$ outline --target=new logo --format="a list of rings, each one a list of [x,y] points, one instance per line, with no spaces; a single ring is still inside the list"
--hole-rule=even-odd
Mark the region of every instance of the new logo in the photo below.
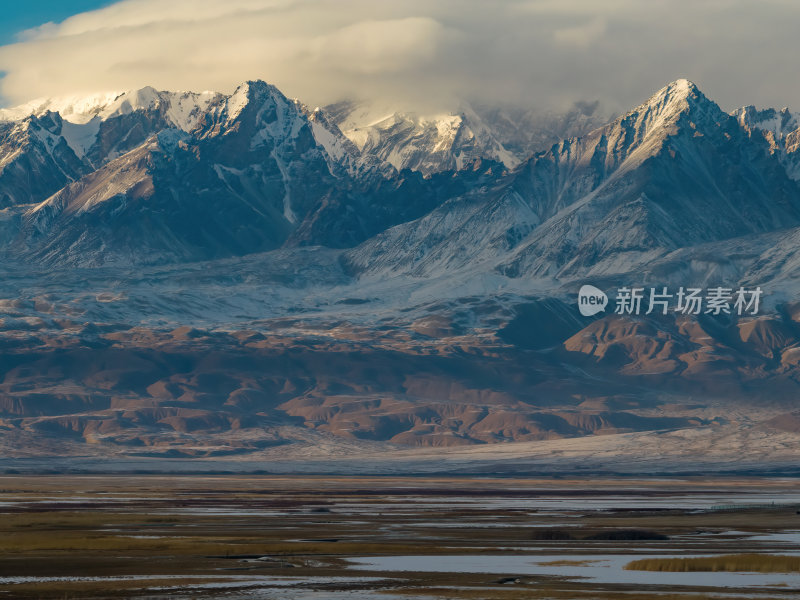
[[[581,315],[586,316],[592,316],[600,312],[604,311],[608,303],[608,297],[603,291],[591,285],[583,285],[580,289],[578,295],[578,305]]]

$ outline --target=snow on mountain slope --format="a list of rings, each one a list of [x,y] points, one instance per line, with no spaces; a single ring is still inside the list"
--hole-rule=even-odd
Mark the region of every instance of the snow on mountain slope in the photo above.
[[[309,114],[309,119],[315,139],[325,150],[330,160],[330,166],[339,165],[344,165],[347,171],[352,173],[356,171],[360,154],[357,148],[339,131],[335,124],[328,121],[325,116],[318,108]]]
[[[0,110],[0,129],[11,131],[17,124],[55,114],[50,133],[61,138],[82,165],[81,172],[90,172],[142,145],[151,137],[168,129],[189,133],[202,130],[202,135],[217,134],[207,126],[215,122],[218,129],[226,122],[233,123],[248,104],[248,85],[244,85],[228,96],[213,92],[192,93],[158,91],[151,87],[126,92],[34,101],[17,108]],[[392,168],[384,166],[377,157],[363,155],[319,110],[311,112],[297,100],[286,99],[271,108],[275,118],[262,128],[261,134],[267,138],[283,135],[296,136],[299,132],[277,131],[287,124],[300,127],[288,113],[303,112],[309,121],[314,142],[323,149],[329,170],[340,176],[368,176],[381,173],[388,174]],[[39,202],[75,177],[60,179],[61,186],[48,186],[46,195],[22,188],[15,192],[15,203]],[[8,156],[20,150],[19,142],[9,141],[8,150],[0,146],[0,159],[8,163]],[[252,143],[257,145],[264,140],[253,139]],[[273,88],[278,97],[284,95]]]
[[[580,273],[613,274],[633,269],[680,248],[767,232],[798,224],[798,185],[788,178],[772,143],[724,112],[687,80],[679,80],[660,90],[635,110],[586,135],[562,141],[510,171],[495,162],[462,162],[494,135],[486,122],[467,106],[460,113],[427,120],[411,115],[373,113],[346,104],[312,111],[263,82],[248,82],[230,96],[172,94],[148,88],[116,98],[102,106],[86,101],[91,118],[80,126],[47,112],[48,127],[32,138],[39,147],[81,148],[85,153],[72,152],[77,171],[60,176],[66,187],[29,214],[29,251],[49,261],[104,262],[103,253],[122,243],[125,260],[137,262],[134,235],[115,237],[115,227],[127,227],[141,218],[164,219],[170,235],[154,236],[145,262],[236,255],[288,245],[359,246],[346,254],[346,260],[355,273],[433,275],[465,269],[510,276],[573,277]],[[361,152],[336,126],[379,115],[366,129]],[[423,178],[380,171],[385,161],[432,171]],[[100,120],[94,144],[69,127],[95,125]],[[45,120],[35,116],[0,126],[0,133]],[[246,239],[236,239],[234,214],[248,222]],[[102,228],[104,239],[89,239],[89,214]],[[778,133],[790,140],[793,123],[783,117]],[[203,214],[206,221],[192,234],[179,220],[195,223]],[[463,170],[432,175],[446,163]],[[765,128],[778,126],[773,116],[759,120]],[[213,237],[214,222],[222,223],[222,239]],[[80,247],[93,248],[84,256],[75,250]],[[170,249],[159,258],[157,248]]]
[[[498,161],[511,168],[519,164],[519,159],[503,147],[492,131],[465,102],[457,112],[429,115],[400,112],[386,114],[386,109],[355,103],[343,102],[324,109],[330,118],[365,156],[374,156],[400,170],[405,169],[419,171],[426,175],[436,172],[461,169],[480,157]]]
[[[800,189],[788,176],[766,142],[749,136],[735,121],[689,82],[682,79],[661,90],[641,106],[611,124],[574,143],[566,142],[522,168],[515,187],[523,197],[539,197],[549,191],[549,222],[536,230],[502,267],[509,273],[560,274],[633,268],[652,259],[652,253],[794,226],[800,223]],[[564,171],[569,173],[568,179],[551,188]]]
[[[473,272],[490,271],[497,260],[502,258],[540,223],[540,218],[533,209],[502,182],[490,187],[481,187],[449,200],[422,218],[390,228],[346,253],[346,262],[354,272],[365,274],[406,275],[417,277],[445,277],[460,269],[468,269]]]
[[[606,274],[630,272],[674,249],[794,226],[800,223],[800,191],[770,151],[767,142],[752,137],[690,82],[681,79],[663,88],[645,103],[605,127],[581,138],[566,140],[523,164],[506,178],[475,196],[451,201],[420,220],[393,228],[347,253],[353,267],[365,274],[384,272],[429,276],[463,268],[486,270],[493,267],[508,276],[572,278],[581,274]]]
[[[318,144],[324,148],[328,159],[329,166],[334,173],[345,173],[354,177],[370,177],[370,174],[378,174],[388,178],[393,174],[394,168],[371,153],[363,153],[340,129],[329,117],[325,111],[316,107],[313,111],[306,110],[315,140]]]
[[[325,244],[337,247],[355,244],[395,223],[415,218],[472,185],[470,176],[455,178],[445,174],[440,181],[427,183],[417,174],[396,175],[373,156],[363,156],[321,111],[312,111],[264,82],[247,82],[228,97],[223,96],[211,103],[190,131],[169,126],[166,116],[176,105],[161,101],[161,93],[146,89],[109,108],[107,121],[96,114],[83,125],[62,120],[57,113],[48,112],[50,145],[59,144],[69,152],[68,138],[83,151],[77,160],[82,171],[49,186],[45,193],[33,195],[23,187],[18,196],[42,203],[28,213],[19,251],[48,263],[91,264],[185,261],[265,250],[290,242],[296,245]],[[41,118],[32,115],[21,121],[2,125],[10,129]],[[237,217],[248,235],[234,236]],[[81,135],[91,126],[97,131],[95,137]],[[225,235],[211,235],[218,225]]]
[[[63,122],[57,113],[46,113],[38,117],[29,117],[21,121],[0,123],[0,208],[33,203],[43,200],[69,183],[76,180],[91,170],[90,166],[77,155],[60,134]]]
[[[548,117],[532,127],[528,121],[521,121],[514,126],[507,122],[508,113],[500,117],[488,110],[480,114],[463,102],[457,112],[426,116],[393,112],[385,106],[347,102],[312,111],[293,100],[308,116],[316,142],[325,149],[329,169],[336,174],[363,177],[378,174],[389,176],[396,170],[407,168],[427,174],[464,168],[479,158],[488,158],[512,167],[532,152],[529,146],[514,152],[507,150],[498,138],[496,124],[507,133],[511,131],[536,131],[552,120]],[[71,97],[35,100],[19,107],[0,110],[0,122],[17,122],[51,112],[59,114],[61,125],[53,133],[61,137],[89,171],[97,168],[144,143],[148,137],[169,127],[190,133],[220,111],[226,110],[230,119],[234,120],[246,101],[241,89],[230,97],[214,92],[168,92],[146,87],[139,90]],[[560,131],[575,130],[551,124]],[[490,114],[495,121],[489,122],[482,114]],[[42,197],[36,196],[30,201],[40,201]]]
[[[48,112],[58,112],[64,119],[76,123],[85,123],[120,96],[122,92],[108,92],[84,96],[74,96],[54,98],[40,98],[15,107],[0,109],[0,121],[18,121],[30,116],[40,115]]]
[[[98,94],[86,97],[72,97],[36,100],[18,107],[0,110],[0,121],[20,121],[31,116],[42,116],[49,112],[58,113],[62,121],[60,134],[78,157],[82,158],[88,154],[94,145],[103,145],[103,139],[108,136],[105,129],[109,128],[107,122],[136,113],[150,114],[149,127],[145,125],[146,135],[167,127],[190,131],[196,128],[211,108],[222,101],[224,95],[214,92],[199,93],[158,91],[151,87],[146,88],[119,93]],[[122,146],[116,152],[106,152],[113,158],[130,146]],[[124,119],[125,126],[131,127],[137,125],[129,119]],[[107,160],[109,156],[100,156],[100,162]],[[97,163],[97,156],[93,156],[91,162]]]
[[[151,87],[120,94],[104,94],[83,98],[70,98],[35,101],[21,107],[0,111],[0,206],[22,205],[40,202],[72,182],[145,143],[149,137],[170,128],[186,131],[193,130],[203,122],[210,108],[221,101],[222,95],[211,93],[202,94],[158,92]]]
[[[336,188],[322,148],[316,144],[308,119],[298,105],[264,82],[247,82],[230,97],[216,104],[192,133],[171,129],[165,129],[39,204],[28,213],[24,238],[29,251],[47,263],[94,264],[184,261],[243,254],[279,247],[304,216]]]
[[[324,112],[366,156],[377,155],[398,169],[407,168],[427,173],[460,168],[477,158],[486,158],[499,161],[511,169],[538,151],[544,151],[560,140],[583,135],[605,124],[607,120],[596,103],[581,102],[564,112],[526,107],[474,106],[463,100],[455,111],[429,115],[396,110],[388,103],[375,103],[344,101],[324,107]]]
[[[773,151],[777,153],[786,168],[788,175],[800,182],[800,115],[791,112],[788,108],[759,110],[751,105],[739,109],[732,114],[748,132],[759,132],[767,139]]]
[[[168,120],[172,126],[187,131],[196,126],[198,118],[213,104],[217,103],[224,97],[220,93],[208,91],[199,93],[159,91],[149,86],[144,88],[122,92],[109,92],[95,95],[37,99],[23,105],[6,109],[0,109],[0,121],[18,121],[32,115],[42,115],[48,112],[57,112],[64,121],[79,125],[85,124],[97,118],[103,120],[140,110],[144,111],[163,110],[168,116]]]

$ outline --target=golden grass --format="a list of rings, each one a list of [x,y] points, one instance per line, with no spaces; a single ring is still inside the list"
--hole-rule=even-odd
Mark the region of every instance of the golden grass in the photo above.
[[[357,555],[437,554],[444,553],[445,549],[437,545],[425,546],[404,542],[389,541],[385,542],[289,542],[261,541],[231,536],[203,537],[199,536],[175,538],[141,539],[112,535],[87,535],[80,532],[60,532],[56,535],[46,531],[21,535],[17,533],[5,534],[0,541],[0,556],[15,556],[46,551],[54,552],[113,553],[143,555],[155,553],[176,556],[219,556],[245,554],[254,554],[274,556]],[[447,553],[474,553],[474,551],[448,547]]]
[[[633,561],[624,567],[628,570],[659,571],[666,572],[751,572],[774,573],[787,573],[800,572],[800,556],[771,555],[767,554],[756,554],[750,553],[704,557],[644,559]]]

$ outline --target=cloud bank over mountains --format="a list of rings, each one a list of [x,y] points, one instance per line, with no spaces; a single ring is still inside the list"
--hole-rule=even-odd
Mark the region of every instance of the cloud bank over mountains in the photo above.
[[[324,104],[348,97],[395,102],[420,111],[451,107],[456,98],[534,106],[562,107],[578,100],[598,99],[613,111],[635,104],[669,80],[688,76],[729,109],[741,104],[782,105],[800,97],[800,81],[794,75],[800,40],[795,31],[800,5],[786,0],[767,0],[763,2],[704,0],[611,0],[603,3],[587,0],[453,0],[389,2],[366,0],[201,0],[123,0],[115,4],[21,33],[16,44],[0,47],[0,91],[7,104],[19,104],[34,98],[132,89],[149,85],[164,89],[231,91],[242,80],[262,78],[311,104]]]

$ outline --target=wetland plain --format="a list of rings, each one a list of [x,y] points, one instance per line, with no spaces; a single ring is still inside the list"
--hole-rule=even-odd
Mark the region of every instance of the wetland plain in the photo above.
[[[0,598],[263,598],[292,599],[431,598],[514,600],[525,598],[659,598],[800,598],[800,486],[792,479],[593,480],[589,479],[371,477],[228,475],[108,475],[0,476]]]

